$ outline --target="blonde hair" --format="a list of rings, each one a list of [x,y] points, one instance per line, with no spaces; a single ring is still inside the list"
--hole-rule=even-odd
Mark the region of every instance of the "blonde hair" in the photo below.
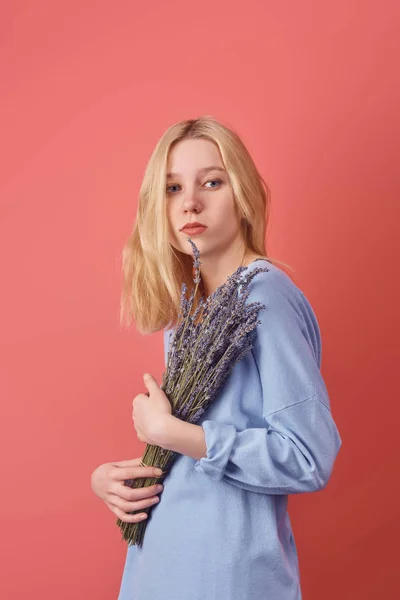
[[[122,265],[123,283],[120,307],[120,323],[130,325],[133,317],[137,331],[143,334],[149,334],[177,323],[180,310],[181,283],[185,282],[190,292],[193,287],[193,257],[177,250],[169,243],[169,227],[166,208],[166,177],[169,152],[173,145],[184,139],[203,138],[215,143],[219,149],[224,166],[228,173],[236,202],[235,208],[242,219],[244,239],[247,250],[275,263],[286,264],[267,257],[265,236],[270,213],[270,191],[256,167],[247,149],[237,133],[212,117],[205,115],[196,119],[182,120],[169,127],[158,142],[147,164],[139,194],[137,216],[133,229],[122,251]],[[200,284],[192,308],[197,307],[202,291]]]

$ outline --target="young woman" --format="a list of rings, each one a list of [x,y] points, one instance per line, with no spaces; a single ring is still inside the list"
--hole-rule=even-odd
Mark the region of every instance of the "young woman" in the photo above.
[[[301,600],[301,589],[297,552],[288,511],[288,495],[322,490],[328,483],[342,441],[331,413],[328,393],[321,375],[321,337],[316,317],[305,295],[266,252],[265,237],[270,208],[270,193],[242,141],[233,130],[207,116],[177,123],[164,132],[150,159],[140,192],[137,219],[123,255],[124,283],[120,314],[130,322],[133,315],[138,331],[149,333],[163,329],[165,360],[169,349],[169,334],[178,321],[181,281],[192,287],[193,253],[188,238],[192,238],[200,252],[202,280],[195,307],[203,291],[208,296],[242,265],[250,269],[269,267],[251,280],[249,301],[264,304],[253,349],[235,366],[218,397],[196,425],[175,419],[164,394],[153,378],[146,385],[151,397],[140,395],[134,399],[134,426],[140,439],[180,453],[166,479],[158,505],[151,511],[142,547],[129,546],[118,600]],[[157,495],[155,485],[143,490],[128,490],[122,480],[150,475],[153,470],[139,465],[139,458],[111,465],[102,465],[92,476],[93,489],[123,521],[136,522],[139,516],[126,514],[149,505]]]

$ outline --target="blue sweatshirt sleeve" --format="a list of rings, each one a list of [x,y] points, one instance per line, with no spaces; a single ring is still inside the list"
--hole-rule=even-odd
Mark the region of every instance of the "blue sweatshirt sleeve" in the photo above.
[[[245,490],[269,494],[291,494],[321,490],[327,485],[342,441],[331,413],[329,397],[320,371],[321,357],[321,340],[319,327],[312,307],[305,296],[282,270],[273,270],[257,274],[250,284],[248,302],[260,302],[267,307],[260,311],[256,337],[252,349],[260,380],[249,386],[249,390],[261,386],[262,405],[260,409],[264,426],[237,431],[234,425],[206,419],[201,425],[205,433],[207,456],[195,462],[194,469],[207,475],[215,480],[223,480]]]

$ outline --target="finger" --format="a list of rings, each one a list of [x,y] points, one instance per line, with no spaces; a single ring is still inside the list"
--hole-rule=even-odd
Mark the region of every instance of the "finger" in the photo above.
[[[147,389],[149,393],[154,392],[156,392],[159,388],[158,384],[154,377],[150,374],[149,373],[145,373],[144,372],[143,377],[144,384]]]
[[[159,478],[160,476],[155,473],[155,467],[145,467],[138,465],[140,466],[124,467],[116,467],[111,476],[113,480],[121,481],[139,478],[139,479],[152,478]]]
[[[140,463],[142,459],[142,457],[137,457],[133,459],[132,459],[115,462],[111,463],[113,465],[117,467],[123,467],[140,466]]]
[[[128,501],[121,498],[117,496],[113,496],[109,497],[109,501],[125,513],[129,513],[145,509],[156,504],[160,501],[160,497],[152,495],[154,496],[147,498],[135,501]]]
[[[113,489],[111,493],[112,493],[121,498],[128,501],[135,501],[151,497],[163,491],[163,486],[160,484],[162,489],[158,489],[158,485],[156,484],[139,488],[132,488],[119,484],[117,488]]]
[[[127,514],[122,511],[117,507],[111,504],[107,505],[111,511],[112,512],[122,521],[126,523],[134,523],[139,522],[144,520],[148,517],[147,513],[143,512],[144,513],[137,513],[133,515],[129,514]]]

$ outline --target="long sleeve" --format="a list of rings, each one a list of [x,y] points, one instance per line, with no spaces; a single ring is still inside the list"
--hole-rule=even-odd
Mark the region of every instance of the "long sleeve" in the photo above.
[[[257,334],[252,351],[260,379],[247,387],[260,395],[260,410],[263,426],[239,431],[231,424],[208,420],[202,422],[208,454],[195,463],[194,469],[216,480],[223,480],[246,490],[269,494],[282,494],[310,492],[322,489],[327,485],[342,441],[331,413],[329,397],[320,371],[321,357],[321,339],[318,324],[311,305],[303,294],[285,273],[277,269],[255,275],[250,285],[249,302],[260,301],[267,307],[258,313],[261,324],[257,324]]]

